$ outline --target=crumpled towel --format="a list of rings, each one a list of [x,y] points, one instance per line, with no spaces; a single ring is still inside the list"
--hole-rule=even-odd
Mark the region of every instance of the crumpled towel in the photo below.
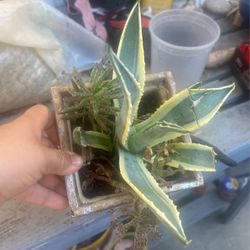
[[[0,2],[0,42],[13,45],[31,48],[34,48],[46,63],[53,71],[57,76],[63,73],[71,73],[74,69],[83,70],[88,69],[103,56],[105,49],[105,43],[96,37],[91,33],[49,5],[39,0],[4,0]]]
[[[0,2],[0,113],[50,100],[50,88],[54,85],[70,83],[70,74],[75,70],[80,71],[91,68],[94,64],[102,58],[105,52],[106,44],[88,31],[52,7],[38,0],[4,0]]]

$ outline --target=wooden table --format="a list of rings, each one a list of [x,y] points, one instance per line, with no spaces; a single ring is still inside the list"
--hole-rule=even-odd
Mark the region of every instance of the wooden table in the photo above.
[[[108,211],[87,216],[75,218],[71,217],[70,210],[60,211],[55,211],[19,201],[12,200],[0,206],[0,249],[7,250],[41,249],[52,250],[65,250],[77,243],[89,238],[94,235],[104,230],[110,223],[111,217]],[[237,86],[236,90],[227,102],[226,107],[217,116],[213,121],[198,133],[199,136],[220,148],[231,156],[235,160],[239,162],[249,158],[249,148],[250,142],[249,131],[249,102],[246,97],[246,95],[237,83],[237,79],[232,74],[230,67],[227,65],[213,70],[205,70],[202,79],[206,87],[217,86],[222,86],[229,83],[235,82]],[[248,30],[236,28],[224,19],[216,19],[222,30],[221,37],[214,48],[226,48],[235,46],[248,39]],[[189,215],[194,209],[190,202],[189,209],[181,208],[182,214],[191,221],[186,223],[188,227],[192,223]],[[0,115],[0,124],[12,119],[23,110],[8,115],[4,114]],[[196,216],[196,221],[208,214]],[[216,196],[213,197],[216,202]],[[178,197],[178,193],[175,198]]]

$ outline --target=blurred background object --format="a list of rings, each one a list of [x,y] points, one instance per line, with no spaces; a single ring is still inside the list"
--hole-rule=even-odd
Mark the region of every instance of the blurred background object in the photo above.
[[[148,8],[149,6],[152,10],[153,15],[154,14],[160,11],[171,8],[173,3],[173,0],[142,0],[141,3],[143,8]]]
[[[248,41],[241,44],[236,49],[232,59],[231,66],[232,69],[239,82],[243,88],[244,89],[248,91],[250,91],[250,41]]]
[[[231,61],[235,52],[235,48],[229,48],[227,49],[223,49],[214,51],[209,54],[208,61],[206,65],[206,68],[210,68],[210,69],[219,67]]]
[[[229,13],[232,9],[233,8],[238,4],[238,0],[205,0],[204,5],[203,3],[203,8],[204,8],[210,12],[214,14],[221,15],[225,15]]]
[[[240,13],[243,19],[243,26],[248,27],[249,29],[250,19],[250,13],[249,15],[250,8],[250,4],[249,0],[240,0]]]

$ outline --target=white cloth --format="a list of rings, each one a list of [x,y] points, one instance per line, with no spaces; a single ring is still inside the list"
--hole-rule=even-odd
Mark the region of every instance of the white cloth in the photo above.
[[[93,64],[100,60],[104,53],[105,47],[105,43],[66,16],[44,2],[37,0],[4,0],[0,2],[0,42],[12,45],[31,48],[34,48],[46,63],[53,71],[58,76],[64,73],[71,73],[74,69],[79,70],[89,69]]]

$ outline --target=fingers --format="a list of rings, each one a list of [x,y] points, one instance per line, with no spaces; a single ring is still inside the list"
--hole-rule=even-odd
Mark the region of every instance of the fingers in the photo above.
[[[46,132],[50,141],[56,146],[59,145],[59,140],[57,130],[56,123],[53,123],[47,130],[46,128]]]
[[[39,136],[43,135],[42,134],[44,130],[45,131],[48,137],[52,142],[54,145],[58,145],[58,137],[57,133],[55,117],[54,113],[49,110],[47,106],[41,105],[35,105],[26,111],[20,118],[21,119],[29,119],[38,135]]]
[[[54,148],[55,148],[55,146],[48,138],[48,137],[43,136],[41,140],[41,144],[45,146],[45,147]]]
[[[38,104],[40,105],[37,105],[33,106],[26,111],[20,118],[21,119],[25,118],[26,119],[30,119],[30,120],[34,126],[35,127],[36,127],[41,131],[49,127],[53,124],[54,120],[53,115],[48,108],[48,107]]]
[[[61,178],[61,177],[53,175],[46,175],[48,176],[44,176],[40,182],[39,180],[39,184],[40,184],[46,188],[47,188],[65,197],[67,197],[67,194],[64,180],[62,179]]]
[[[83,161],[81,157],[73,153],[60,150],[51,148],[44,147],[43,150],[43,159],[44,163],[42,164],[41,165],[43,169],[41,169],[42,173],[46,175],[52,174],[61,175],[69,175],[77,171],[82,167],[83,163]]]
[[[59,210],[64,209],[68,207],[68,202],[67,198],[55,192],[44,187],[39,184],[35,184],[28,189],[23,193],[17,196],[16,198],[32,203],[50,208]]]
[[[50,120],[48,124],[47,123],[47,127],[45,127],[45,131],[50,141],[55,145],[59,145],[59,141],[57,129],[56,123],[55,116],[53,112],[50,112],[51,114],[49,118]]]

